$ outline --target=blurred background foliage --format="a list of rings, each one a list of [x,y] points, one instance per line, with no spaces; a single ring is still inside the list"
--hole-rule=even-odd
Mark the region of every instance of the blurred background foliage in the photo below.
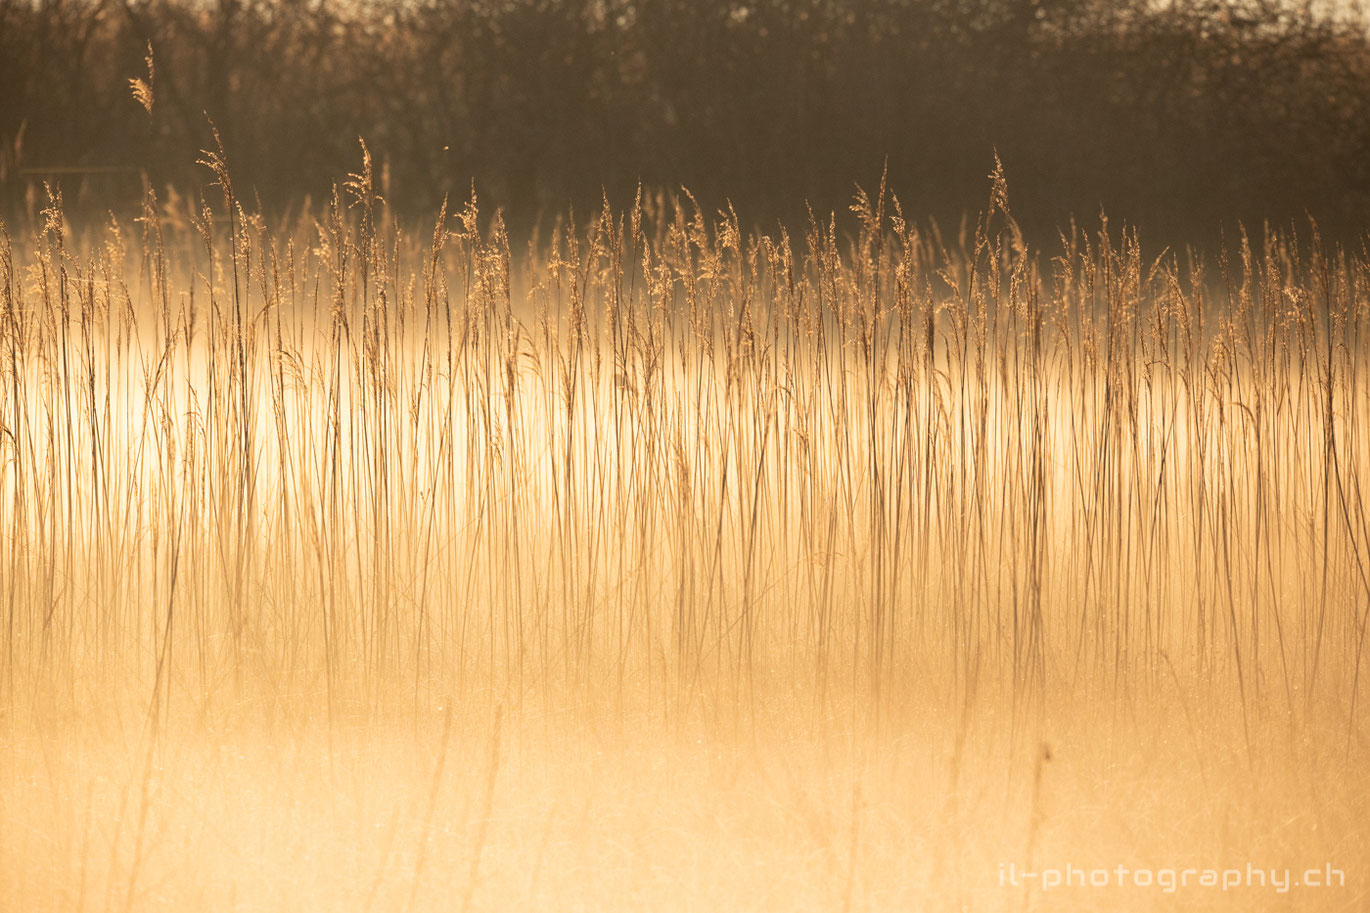
[[[1091,221],[1100,209],[1170,240],[1187,240],[1225,224],[1317,217],[1332,234],[1362,231],[1370,199],[1370,42],[1363,17],[1351,9],[1266,2],[1045,0],[338,0],[280,3],[252,0],[0,0],[0,207],[13,220],[32,210],[44,180],[60,180],[69,206],[122,207],[138,201],[144,183],[194,193],[211,179],[194,161],[210,142],[207,115],[221,130],[239,187],[274,212],[320,196],[359,162],[358,136],[369,142],[391,205],[423,216],[448,193],[464,198],[474,182],[484,205],[502,205],[517,227],[566,208],[597,208],[602,187],[621,205],[639,185],[670,190],[686,185],[709,208],[734,203],[745,222],[767,224],[846,207],[856,181],[873,190],[885,165],[907,212],[951,221],[984,205],[995,149],[1005,162],[1015,209],[1038,233],[1052,233],[1072,214]],[[145,112],[129,90],[132,77],[149,81],[155,103]]]

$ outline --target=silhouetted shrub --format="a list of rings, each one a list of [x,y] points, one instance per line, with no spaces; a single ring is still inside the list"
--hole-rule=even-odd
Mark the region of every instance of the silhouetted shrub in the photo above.
[[[206,114],[221,128],[238,181],[273,207],[327,192],[335,177],[357,166],[357,136],[365,136],[381,164],[390,201],[402,207],[434,207],[445,193],[465,194],[474,178],[483,197],[522,221],[567,205],[596,206],[602,187],[622,200],[638,184],[689,187],[710,206],[730,199],[752,220],[801,217],[807,200],[820,210],[845,206],[854,181],[875,184],[884,162],[909,211],[949,218],[982,204],[994,148],[1007,165],[1018,209],[1048,231],[1073,213],[1089,218],[1101,207],[1171,238],[1224,221],[1320,217],[1328,231],[1359,231],[1370,200],[1370,41],[1363,23],[1256,0],[1227,3],[1187,0],[1161,9],[1140,0],[580,0],[455,0],[274,3],[263,0],[125,0],[106,2],[0,0],[0,175],[6,212],[22,209],[34,183],[60,176],[70,204],[123,205],[141,194],[141,179],[193,189],[207,180],[193,163],[208,139]],[[129,92],[129,78],[144,77],[147,46],[155,59],[152,113],[143,112]]]

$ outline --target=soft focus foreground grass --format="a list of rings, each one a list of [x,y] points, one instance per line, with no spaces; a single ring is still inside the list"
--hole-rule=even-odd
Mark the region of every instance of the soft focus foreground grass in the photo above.
[[[491,789],[493,717],[456,711],[442,745],[446,711],[324,726],[320,715],[238,708],[210,720],[184,720],[151,743],[136,714],[94,713],[8,731],[3,759],[3,889],[7,909],[294,910],[484,910],[915,910],[1120,909],[1351,909],[1362,895],[1370,796],[1358,768],[1311,731],[1297,737],[1274,720],[1257,734],[1264,749],[1250,761],[1235,718],[1210,718],[1191,728],[1182,715],[1137,706],[1089,707],[1060,702],[1027,732],[1014,735],[996,701],[959,716],[913,701],[875,726],[841,714],[818,718],[783,700],[761,707],[754,721],[655,718],[602,711],[501,718],[499,755]],[[1121,887],[1038,890],[999,885],[999,867],[1244,867],[1246,863],[1301,871],[1328,861],[1347,872],[1347,888],[1291,890]]]
[[[1369,605],[1370,256],[1275,231],[1216,254],[1146,254],[1133,233],[1072,231],[1051,258],[1026,249],[998,173],[987,212],[956,241],[912,225],[886,193],[857,195],[853,234],[814,218],[801,238],[743,235],[731,211],[710,219],[687,200],[641,199],[514,252],[499,220],[484,221],[473,201],[420,236],[387,217],[367,163],[315,217],[273,228],[241,206],[220,153],[207,154],[223,200],[193,213],[149,201],[135,228],[73,229],[54,194],[36,237],[0,237],[0,737],[0,904],[17,910],[1002,909],[1355,909],[1367,896],[1365,649]],[[1000,864],[1023,869],[1340,869],[1345,887],[1274,889],[1001,886]]]

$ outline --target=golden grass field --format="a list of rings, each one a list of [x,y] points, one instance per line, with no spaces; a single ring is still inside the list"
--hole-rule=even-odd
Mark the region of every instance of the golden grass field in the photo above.
[[[221,156],[209,154],[218,194],[199,211],[149,200],[138,221],[67,220],[55,194],[37,226],[0,234],[0,909],[17,911],[1010,910],[1362,910],[1370,901],[1370,738],[1364,676],[1370,575],[1370,254],[1324,243],[1313,229],[1234,236],[1226,254],[1155,250],[1112,224],[1066,232],[1056,250],[1028,249],[997,171],[986,213],[957,234],[916,227],[882,186],[844,215],[765,235],[744,233],[737,217],[657,195],[559,224],[523,248],[472,201],[414,231],[393,217],[375,193],[369,159],[326,207],[273,225],[236,197]],[[1117,869],[1108,886],[1048,885],[1050,871]],[[1253,866],[1268,884],[1229,883]]]

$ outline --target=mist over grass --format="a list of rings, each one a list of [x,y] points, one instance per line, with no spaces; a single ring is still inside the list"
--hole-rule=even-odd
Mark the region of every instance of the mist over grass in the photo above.
[[[381,199],[369,154],[321,208],[275,228],[239,195],[223,149],[204,153],[215,195],[187,216],[148,196],[137,222],[69,223],[54,192],[35,234],[0,233],[0,604],[4,609],[0,774],[2,890],[26,909],[512,909],[1020,909],[1040,903],[1089,910],[1104,896],[1087,887],[1046,898],[1000,877],[1004,866],[1338,869],[1345,883],[1289,893],[1191,888],[1177,901],[1217,909],[1338,909],[1367,896],[1365,641],[1370,611],[1369,441],[1370,259],[1307,233],[1241,237],[1235,256],[1146,255],[1138,236],[1099,224],[1042,253],[1026,242],[997,168],[985,212],[960,241],[917,227],[883,185],[858,194],[848,214],[762,235],[685,197],[646,196],[563,226],[523,252],[475,199],[438,212],[430,229],[413,233]],[[1106,895],[1114,909],[1154,910],[1157,892],[1129,884]]]
[[[1257,4],[933,3],[508,3],[0,2],[0,908],[30,911],[988,910],[1347,910],[1370,899],[1367,636],[1370,625],[1370,270],[1366,29],[1347,11]]]

